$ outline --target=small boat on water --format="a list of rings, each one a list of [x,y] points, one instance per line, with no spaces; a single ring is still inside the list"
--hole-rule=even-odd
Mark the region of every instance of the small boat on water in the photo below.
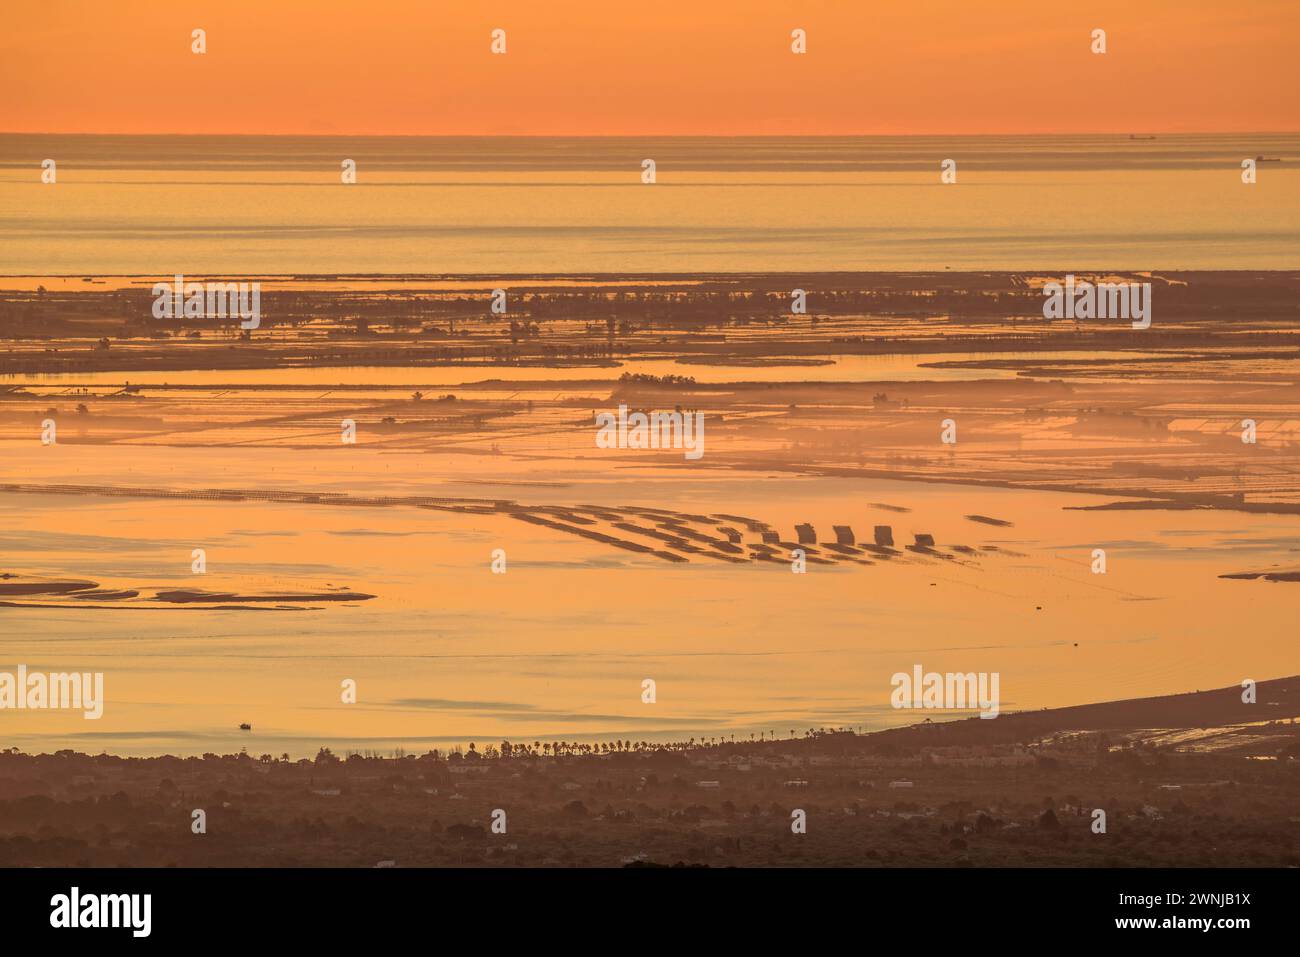
[[[239,727],[241,731],[251,731],[251,724],[247,723],[241,723]]]
[[[1130,134],[1129,139],[1132,140],[1155,140],[1157,137],[1154,135],[1142,135]]]
[[[1256,156],[1256,163],[1267,162],[1282,162],[1282,158],[1277,158],[1261,156]]]

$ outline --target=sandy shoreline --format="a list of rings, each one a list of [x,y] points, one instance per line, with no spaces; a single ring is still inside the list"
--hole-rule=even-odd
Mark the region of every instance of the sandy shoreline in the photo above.
[[[0,753],[0,863],[5,865],[260,866],[482,866],[847,865],[961,867],[1034,866],[1296,866],[1294,849],[1277,835],[1294,826],[1299,676],[1258,686],[1271,718],[1261,722],[1235,688],[1178,696],[923,725],[866,735],[828,731],[783,740],[655,745],[620,739],[595,746],[523,740],[398,755],[318,753],[313,759],[239,754],[125,759],[66,751],[55,754]],[[806,836],[790,841],[790,808],[802,809],[811,824]],[[203,808],[210,834],[196,841],[188,833],[193,808]],[[488,809],[510,821],[506,838],[488,832]],[[1187,832],[1212,827],[1222,835],[1210,844],[1187,839]],[[1097,838],[1095,807],[1106,810],[1107,834]],[[85,802],[97,802],[88,822]]]

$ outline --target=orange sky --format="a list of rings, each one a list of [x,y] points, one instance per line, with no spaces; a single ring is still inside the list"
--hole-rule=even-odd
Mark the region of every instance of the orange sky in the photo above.
[[[0,131],[139,133],[538,134],[789,134],[1197,131],[1292,131],[1300,129],[1296,58],[1300,53],[1300,2],[1293,0],[849,0],[509,0],[505,2],[432,0],[45,0],[6,5],[0,16]],[[1102,57],[1089,52],[1091,30],[1106,29],[1110,51]],[[490,54],[490,30],[507,29],[508,54]],[[790,30],[808,30],[808,54],[790,53]],[[190,31],[207,29],[208,53],[190,53]]]

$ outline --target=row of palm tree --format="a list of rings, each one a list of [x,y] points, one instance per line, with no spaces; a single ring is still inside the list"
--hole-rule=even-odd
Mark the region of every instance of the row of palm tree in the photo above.
[[[528,743],[513,744],[504,739],[499,746],[489,745],[481,753],[474,742],[470,743],[466,752],[461,757],[473,760],[487,758],[584,756],[623,753],[643,753],[659,751],[686,751],[711,748],[736,743],[736,736],[733,732],[730,736],[692,738],[674,742],[654,742],[617,739],[613,741],[588,743],[563,741],[545,742],[538,740]],[[835,733],[851,732],[855,729],[844,727],[835,728],[822,727],[805,729],[803,738],[814,738]],[[759,743],[777,741],[777,731],[773,729],[768,731],[750,732],[749,742]],[[789,740],[798,737],[797,729],[789,729]],[[454,749],[452,753],[459,753],[459,749]]]

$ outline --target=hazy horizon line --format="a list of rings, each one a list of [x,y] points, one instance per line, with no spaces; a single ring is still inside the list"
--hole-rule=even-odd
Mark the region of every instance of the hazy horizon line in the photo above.
[[[1160,130],[1127,129],[1104,131],[1040,131],[1028,132],[1002,131],[975,133],[918,132],[900,133],[879,132],[863,133],[667,133],[657,132],[635,133],[407,133],[289,132],[267,133],[225,132],[124,132],[33,130],[0,130],[0,136],[102,136],[188,138],[236,137],[266,139],[304,138],[434,139],[627,139],[656,138],[694,140],[724,139],[846,139],[892,138],[899,139],[1004,137],[1011,138],[1061,137],[1160,136],[1176,137],[1199,136],[1255,136],[1300,135],[1300,129],[1271,130]]]
[[[317,273],[298,272],[276,273],[262,271],[236,272],[216,270],[189,271],[182,274],[189,278],[221,276],[265,279],[273,281],[376,280],[386,279],[469,280],[496,281],[500,280],[555,279],[598,281],[613,279],[624,281],[675,279],[738,279],[758,277],[946,276],[1053,276],[1071,273],[1081,275],[1114,275],[1125,274],[1157,276],[1172,274],[1235,274],[1239,275],[1300,274],[1300,266],[1289,268],[1168,268],[1088,266],[1080,265],[1003,269],[951,268],[913,269],[898,268],[849,270],[839,269],[789,270],[631,271],[612,272],[589,270],[570,271],[482,272],[386,272],[340,271]],[[89,271],[62,273],[0,273],[0,281],[12,279],[78,279],[87,277],[109,279],[150,279],[175,275],[175,272],[138,272],[116,273]]]

